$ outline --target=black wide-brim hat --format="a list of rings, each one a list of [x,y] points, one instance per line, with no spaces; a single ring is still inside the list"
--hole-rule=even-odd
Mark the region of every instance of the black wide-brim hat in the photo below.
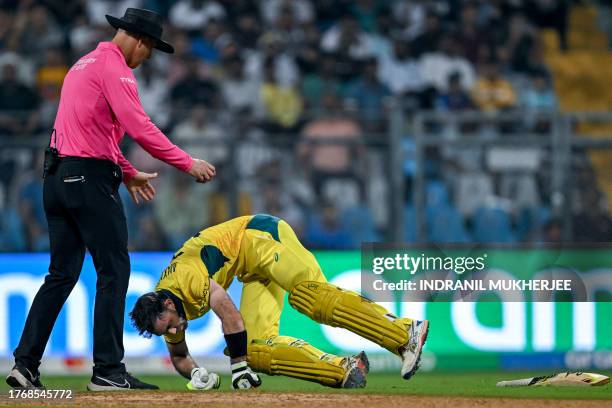
[[[174,53],[174,48],[169,44],[165,42],[161,39],[163,31],[162,23],[163,21],[161,16],[155,12],[146,9],[128,8],[123,17],[118,18],[108,15],[105,16],[110,25],[117,29],[122,29],[132,33],[145,35],[151,38],[155,41],[155,48],[167,53]]]

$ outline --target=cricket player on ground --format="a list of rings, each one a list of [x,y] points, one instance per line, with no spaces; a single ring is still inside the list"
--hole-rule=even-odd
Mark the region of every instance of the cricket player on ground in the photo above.
[[[344,328],[370,340],[402,358],[401,376],[405,379],[411,378],[417,369],[428,331],[428,322],[396,317],[380,306],[354,293],[329,284],[313,254],[304,248],[289,225],[277,217],[260,214],[236,218],[201,231],[187,241],[174,255],[170,264],[163,272],[154,292],[141,295],[129,317],[142,336],[164,335],[174,368],[189,381],[189,389],[210,389],[219,387],[218,376],[197,365],[189,353],[185,340],[186,321],[198,318],[212,309],[221,319],[232,367],[232,385],[233,389],[257,387],[262,382],[253,371],[274,375],[283,375],[315,382],[332,387],[356,388],[365,386],[369,365],[365,352],[349,357],[336,356],[317,349],[303,340],[279,335],[279,324],[286,291],[292,307],[319,323]],[[243,283],[239,313],[226,291],[235,278]]]

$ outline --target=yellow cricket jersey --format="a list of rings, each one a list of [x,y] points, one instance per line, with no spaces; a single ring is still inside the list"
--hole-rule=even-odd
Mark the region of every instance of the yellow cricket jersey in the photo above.
[[[268,215],[258,214],[259,215],[242,216],[200,231],[188,240],[184,244],[174,255],[170,264],[163,272],[155,290],[168,290],[181,300],[186,320],[192,320],[200,317],[210,310],[210,277],[225,289],[229,287],[235,277],[244,271],[245,256],[241,256],[241,245],[244,233],[247,228],[258,230],[278,239],[278,228],[279,218]],[[178,343],[184,340],[184,331],[173,335],[165,335],[166,341],[170,343]]]

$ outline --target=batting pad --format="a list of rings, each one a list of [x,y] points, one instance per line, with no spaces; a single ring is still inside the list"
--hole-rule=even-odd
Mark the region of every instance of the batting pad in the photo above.
[[[313,281],[303,281],[296,285],[289,296],[289,302],[292,307],[316,321],[330,326],[344,328],[379,345],[397,355],[401,355],[401,347],[406,345],[408,341],[408,328],[413,321],[410,319],[397,317],[389,313],[386,309],[363,297],[356,293],[344,290],[331,284]]]
[[[247,363],[253,370],[271,375],[282,375],[319,383],[326,386],[335,387],[340,387],[347,372],[344,358],[322,352],[305,341],[287,336],[278,336],[265,340],[254,340],[248,346]]]

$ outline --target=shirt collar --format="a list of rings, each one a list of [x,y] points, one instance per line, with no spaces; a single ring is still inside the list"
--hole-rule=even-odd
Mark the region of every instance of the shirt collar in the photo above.
[[[125,63],[125,58],[121,50],[118,45],[112,42],[108,41],[106,42],[100,42],[97,47],[97,49],[102,50],[110,50],[122,58],[122,59]]]

